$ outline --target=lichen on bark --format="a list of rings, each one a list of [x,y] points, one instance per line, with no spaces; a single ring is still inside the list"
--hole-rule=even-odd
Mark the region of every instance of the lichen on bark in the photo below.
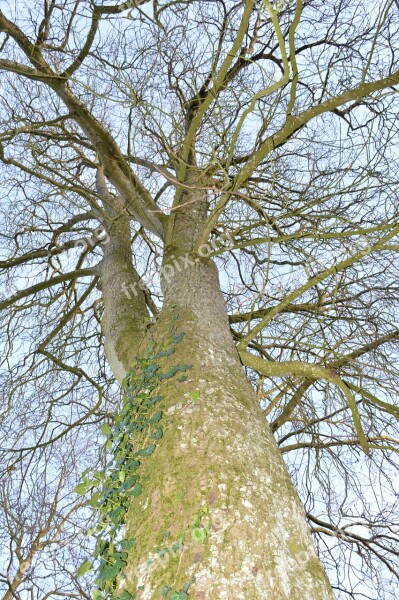
[[[196,237],[200,228],[198,222],[206,218],[206,201],[199,208],[194,197],[193,208],[178,212],[167,225],[164,264],[171,264],[177,256],[188,256],[183,269],[170,269],[162,280],[164,300],[162,308],[152,326],[140,334],[135,327],[145,321],[145,302],[143,296],[135,306],[123,303],[127,310],[115,315],[115,323],[122,325],[108,330],[109,342],[113,343],[125,369],[132,370],[130,356],[143,357],[147,347],[165,349],[174,335],[183,334],[171,353],[160,356],[155,374],[173,372],[173,376],[157,380],[151,392],[162,397],[162,438],[157,441],[156,448],[138,468],[142,493],[129,501],[124,522],[124,538],[137,540],[127,553],[126,565],[118,579],[117,593],[123,600],[132,597],[142,600],[157,598],[251,599],[292,600],[301,597],[318,600],[331,600],[333,596],[330,585],[318,558],[307,526],[304,511],[253,390],[246,377],[230,329],[225,302],[220,287],[217,268],[211,259],[198,256],[195,252]],[[109,295],[108,315],[113,316],[115,296]],[[183,365],[192,367],[182,375],[177,369]],[[111,293],[114,282],[109,279]]]
[[[287,600],[303,597],[325,600],[333,598],[327,578],[315,552],[302,508],[276,444],[258,405],[253,391],[245,376],[229,329],[226,309],[219,285],[216,268],[210,260],[195,261],[189,273],[176,273],[174,280],[167,282],[164,306],[155,324],[147,335],[147,341],[160,345],[173,333],[182,332],[184,336],[171,354],[159,360],[161,371],[165,372],[180,365],[193,366],[181,382],[175,376],[161,381],[154,393],[162,395],[163,415],[162,424],[164,435],[140,469],[143,494],[131,500],[126,516],[124,536],[138,540],[128,553],[127,564],[118,589],[144,600],[182,593],[194,598],[218,599],[265,598]],[[200,541],[192,534],[195,517],[202,512],[201,527],[207,531]],[[187,593],[182,589],[191,581]]]

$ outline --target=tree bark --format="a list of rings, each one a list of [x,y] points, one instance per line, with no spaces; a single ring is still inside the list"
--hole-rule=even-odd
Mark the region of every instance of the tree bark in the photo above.
[[[119,295],[124,278],[135,280],[136,275],[125,250],[129,244],[125,221],[120,221],[115,235],[121,241],[109,245],[104,258],[104,293],[108,355],[118,357],[117,371],[130,370],[127,388],[140,362],[129,364],[131,354],[148,357],[148,347],[158,357],[154,377],[158,381],[150,394],[161,398],[156,423],[147,426],[138,441],[133,438],[133,448],[147,447],[156,431],[163,433],[150,454],[141,460],[137,471],[143,493],[130,499],[126,515],[124,538],[137,540],[128,553],[124,576],[119,581],[118,596],[125,591],[142,600],[191,597],[196,599],[329,600],[333,598],[331,587],[316,553],[301,503],[291,482],[284,462],[252,388],[245,375],[231,334],[226,307],[220,288],[217,269],[212,259],[199,257],[194,250],[196,240],[207,214],[206,197],[198,192],[182,194],[179,203],[185,210],[177,210],[167,226],[163,276],[164,305],[156,321],[138,345],[139,329],[132,326],[131,320],[143,322],[145,307],[140,294],[128,302]],[[111,327],[112,315],[118,325]],[[121,335],[125,322],[126,336]]]
[[[108,240],[104,247],[104,256],[99,268],[104,305],[104,312],[101,323],[103,334],[105,338],[104,348],[106,357],[116,379],[121,382],[138,351],[138,347],[143,339],[150,318],[147,310],[144,293],[140,286],[139,277],[132,263],[131,246],[131,235],[129,218],[121,211],[109,211],[109,219],[104,223],[108,236]]]
[[[244,373],[230,333],[226,308],[219,286],[216,266],[208,259],[195,259],[181,271],[175,269],[165,286],[164,308],[151,332],[151,338],[160,347],[167,348],[171,334],[185,334],[182,340],[175,344],[175,353],[160,360],[162,372],[179,365],[191,365],[186,381],[178,381],[173,377],[161,382],[156,392],[163,397],[163,436],[152,455],[145,459],[139,469],[143,488],[142,496],[132,499],[126,518],[125,537],[138,539],[130,553],[119,591],[127,590],[143,600],[159,598],[169,589],[175,591],[188,590],[189,597],[200,599],[332,599],[333,595],[324,571],[316,555],[303,510],[273,437]]]

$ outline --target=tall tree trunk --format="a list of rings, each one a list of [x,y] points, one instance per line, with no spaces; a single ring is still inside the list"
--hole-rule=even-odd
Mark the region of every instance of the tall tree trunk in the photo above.
[[[166,233],[163,278],[164,305],[154,325],[144,334],[146,311],[143,293],[137,285],[138,278],[131,261],[128,224],[124,216],[114,220],[108,230],[110,242],[105,249],[102,273],[105,310],[103,326],[108,356],[117,377],[130,369],[125,382],[127,412],[117,427],[123,427],[134,418],[135,437],[126,436],[140,460],[132,480],[141,482],[128,500],[124,531],[125,540],[136,540],[128,549],[127,562],[117,595],[152,600],[164,597],[173,600],[189,597],[200,599],[303,599],[328,600],[333,598],[332,590],[314,548],[302,507],[272,434],[242,367],[230,330],[226,307],[220,288],[216,266],[211,259],[199,257],[195,250],[195,242],[207,215],[207,201],[201,191],[182,194],[179,201],[181,208],[170,219]],[[198,180],[190,174],[189,183],[200,188]],[[128,298],[126,284],[135,288]]]
[[[165,305],[152,333],[159,346],[167,347],[172,334],[185,333],[184,337],[174,345],[176,352],[160,361],[163,374],[180,365],[191,365],[186,381],[178,381],[177,375],[161,382],[156,392],[163,396],[163,416],[161,422],[164,434],[153,454],[144,460],[140,468],[143,484],[143,494],[131,502],[126,524],[126,537],[138,539],[129,557],[125,590],[135,591],[144,586],[137,598],[148,599],[162,598],[161,593],[169,587],[176,592],[189,588],[189,597],[209,599],[332,599],[331,588],[315,552],[302,508],[276,444],[244,373],[230,333],[226,308],[219,286],[216,268],[210,260],[201,260],[179,272],[175,271],[165,290]]]
[[[138,470],[142,493],[131,498],[126,516],[124,537],[137,543],[128,551],[127,564],[117,593],[129,592],[142,600],[152,600],[165,597],[175,600],[181,598],[212,599],[331,600],[333,596],[329,582],[317,557],[302,507],[272,434],[244,372],[230,331],[226,307],[220,288],[216,266],[209,258],[199,258],[192,250],[201,220],[206,216],[206,200],[198,198],[189,209],[174,218],[165,252],[164,303],[162,310],[136,355],[148,357],[132,366],[127,383],[127,395],[142,367],[146,374],[145,383],[130,394],[148,395],[160,401],[153,410],[136,448],[142,448]],[[188,204],[185,196],[180,202]]]

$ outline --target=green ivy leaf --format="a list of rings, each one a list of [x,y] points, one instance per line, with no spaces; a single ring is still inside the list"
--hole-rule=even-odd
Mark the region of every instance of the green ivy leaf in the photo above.
[[[108,516],[114,524],[119,524],[121,521],[121,515],[124,514],[125,510],[123,507],[118,507],[110,512]]]
[[[107,566],[102,569],[100,569],[99,574],[97,580],[99,582],[111,581],[117,577],[119,573],[125,565],[122,561],[117,561],[111,566]]]
[[[85,560],[79,567],[77,573],[80,578],[92,570],[92,564],[89,560]]]
[[[183,550],[183,543],[181,542],[175,542],[172,546],[173,553],[174,552],[178,552],[182,550]]]
[[[157,395],[153,397],[148,399],[144,402],[144,406],[149,407],[155,405],[155,404],[163,399],[163,396],[159,395]]]
[[[195,581],[195,579],[193,578],[186,583],[182,586],[182,592],[184,592],[188,593],[189,589],[193,584]]]
[[[207,530],[205,528],[201,528],[195,527],[192,532],[193,537],[196,542],[204,542],[208,534]]]
[[[125,539],[121,540],[120,545],[122,549],[122,550],[127,551],[131,549],[136,543],[137,542],[136,538],[131,538],[129,539]]]
[[[188,594],[186,592],[182,591],[180,592],[173,592],[170,597],[169,600],[185,600],[187,597],[188,599]]]
[[[184,331],[179,334],[174,336],[173,339],[174,342],[177,343],[181,341],[185,335]]]
[[[179,367],[173,367],[166,373],[161,373],[158,377],[161,381],[164,379],[169,379],[175,375],[179,371]]]
[[[142,488],[141,484],[137,484],[129,493],[128,495],[131,496],[135,497],[139,496],[142,492]]]
[[[193,527],[199,527],[201,520],[201,519],[205,512],[201,511],[195,516]]]
[[[109,543],[107,540],[97,539],[97,540],[94,552],[94,557],[96,557],[101,554],[109,547]]]
[[[130,460],[126,462],[125,466],[127,471],[130,472],[136,470],[140,465],[140,461],[134,460]]]
[[[145,374],[147,379],[151,379],[156,372],[159,368],[159,365],[155,363],[153,363],[144,369],[143,368],[143,373]]]
[[[152,434],[151,434],[150,438],[152,439],[159,440],[163,437],[163,431],[162,427],[158,427],[156,431]]]
[[[84,483],[81,483],[74,488],[73,490],[76,494],[84,496],[87,492],[90,486],[88,483],[88,482]]]
[[[155,413],[153,417],[145,420],[147,423],[151,423],[151,424],[159,422],[161,419],[163,414],[161,410],[160,412]]]
[[[89,502],[88,503],[91,507],[96,508],[97,508],[98,502],[100,498],[100,492],[96,491],[92,496]]]
[[[123,490],[127,490],[131,489],[136,482],[138,478],[138,477],[134,475],[129,477],[128,477],[125,481],[122,487]]]
[[[171,591],[171,587],[167,585],[163,587],[161,591],[162,596],[166,597],[169,592]]]
[[[119,598],[121,600],[131,600],[135,597],[127,591],[125,591],[127,590],[123,591]]]
[[[175,351],[175,348],[172,347],[167,350],[162,350],[155,354],[153,358],[156,360],[163,357],[167,357],[172,355]]]
[[[149,456],[153,453],[156,447],[154,444],[151,445],[138,451],[136,455],[148,457]]]
[[[108,423],[104,423],[101,427],[100,429],[103,434],[108,437],[108,436],[112,435],[112,431],[110,426]]]

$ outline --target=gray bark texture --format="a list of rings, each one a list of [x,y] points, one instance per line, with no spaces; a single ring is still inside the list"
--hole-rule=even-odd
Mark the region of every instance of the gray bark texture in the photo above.
[[[143,600],[162,598],[162,589],[187,590],[188,596],[198,599],[329,600],[333,598],[331,587],[316,553],[301,504],[269,427],[259,407],[256,396],[244,373],[230,330],[225,302],[220,289],[217,268],[211,259],[198,257],[192,249],[200,221],[206,215],[206,202],[200,199],[175,218],[168,234],[172,244],[166,246],[164,264],[176,266],[167,270],[163,281],[164,303],[156,321],[141,339],[137,324],[146,312],[143,297],[137,294],[131,301],[120,297],[120,287],[124,278],[132,277],[131,259],[121,248],[128,235],[117,228],[118,241],[110,245],[104,260],[105,331],[108,352],[116,377],[132,368],[133,357],[142,355],[150,342],[165,348],[171,334],[185,335],[175,346],[173,354],[160,360],[162,372],[178,365],[189,365],[188,377],[178,381],[174,377],[161,382],[157,391],[163,396],[163,436],[154,452],[139,469],[144,492],[137,498],[132,498],[126,518],[125,537],[138,539],[131,551],[118,592],[128,591]],[[185,255],[185,261],[173,262]]]

